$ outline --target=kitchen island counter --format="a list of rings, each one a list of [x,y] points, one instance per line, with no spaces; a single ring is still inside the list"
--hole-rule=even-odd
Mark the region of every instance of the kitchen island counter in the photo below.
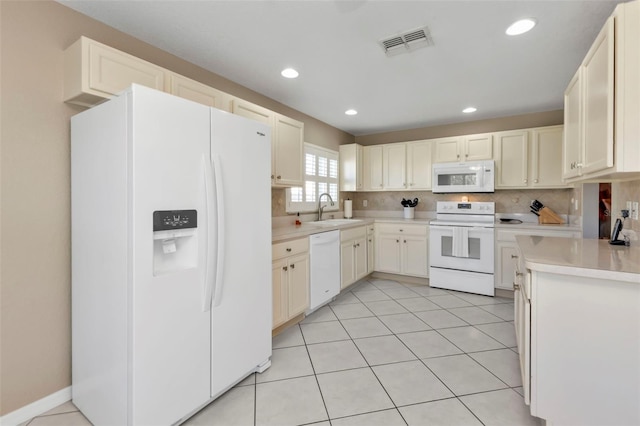
[[[621,281],[640,284],[640,246],[636,245],[626,246],[618,246],[610,245],[607,240],[525,236],[517,236],[516,239],[526,268],[535,271],[592,278],[597,278]]]

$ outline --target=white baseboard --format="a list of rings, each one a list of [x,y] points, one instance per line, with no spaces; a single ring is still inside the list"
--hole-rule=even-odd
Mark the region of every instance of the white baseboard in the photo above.
[[[12,412],[0,417],[0,425],[5,426],[15,426],[26,421],[31,419],[64,403],[71,400],[72,397],[71,386],[69,386]]]

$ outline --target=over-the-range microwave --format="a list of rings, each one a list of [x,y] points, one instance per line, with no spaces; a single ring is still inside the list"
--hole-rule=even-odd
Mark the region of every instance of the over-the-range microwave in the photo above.
[[[471,193],[494,192],[495,184],[495,163],[492,159],[482,161],[457,162],[445,163],[436,163],[432,165],[433,180],[432,181],[432,193]]]

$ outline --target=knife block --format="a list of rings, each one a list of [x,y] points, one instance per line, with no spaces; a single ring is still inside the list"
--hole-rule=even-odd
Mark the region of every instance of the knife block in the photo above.
[[[539,210],[539,224],[563,224],[564,220],[554,212],[554,211],[547,207],[543,207],[543,208]]]

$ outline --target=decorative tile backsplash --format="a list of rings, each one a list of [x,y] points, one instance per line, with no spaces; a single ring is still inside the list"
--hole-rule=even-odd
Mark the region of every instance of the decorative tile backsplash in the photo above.
[[[435,211],[437,201],[458,201],[464,195],[468,196],[469,201],[495,201],[497,213],[530,213],[529,205],[535,198],[559,214],[580,215],[580,212],[570,208],[572,198],[581,198],[581,191],[572,189],[544,189],[539,190],[499,190],[494,193],[484,194],[434,194],[428,191],[367,192],[340,192],[340,200],[349,198],[353,200],[353,209],[359,211],[400,211],[404,208],[400,203],[402,198],[409,199],[419,198],[419,203],[416,208],[416,212],[425,211]],[[272,188],[272,213],[274,217],[286,215],[285,202],[285,189]],[[363,200],[367,200],[367,207],[363,206]]]

